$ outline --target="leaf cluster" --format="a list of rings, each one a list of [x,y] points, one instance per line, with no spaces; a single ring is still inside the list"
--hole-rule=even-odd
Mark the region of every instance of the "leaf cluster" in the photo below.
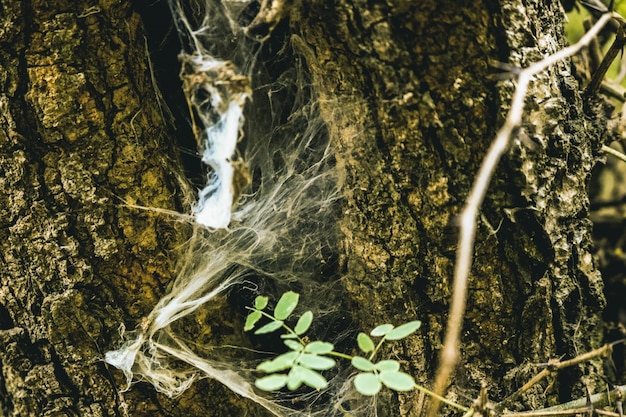
[[[360,350],[367,356],[352,356],[334,351],[334,344],[323,341],[306,342],[304,336],[313,322],[313,312],[307,311],[300,316],[293,328],[284,323],[298,306],[299,295],[291,290],[282,295],[271,313],[265,311],[269,303],[268,297],[262,296],[255,297],[254,307],[249,307],[250,311],[243,330],[252,331],[263,316],[271,320],[254,331],[255,334],[267,334],[282,328],[285,332],[281,336],[289,351],[274,358],[260,363],[256,369],[269,374],[256,380],[255,384],[257,388],[267,391],[275,391],[286,387],[290,390],[296,390],[304,384],[315,389],[325,389],[328,385],[327,379],[319,372],[331,369],[337,364],[331,356],[347,359],[359,372],[354,379],[354,385],[357,391],[363,395],[371,396],[376,394],[385,386],[396,391],[408,391],[416,386],[413,377],[401,371],[399,361],[388,359],[374,362],[374,357],[385,341],[394,341],[403,339],[416,331],[421,325],[421,321],[412,321],[396,327],[391,324],[384,324],[376,327],[368,335],[362,332],[358,334],[357,341]],[[372,338],[380,338],[376,344]]]
[[[415,382],[413,377],[401,371],[399,362],[395,360],[384,360],[374,363],[373,359],[383,342],[389,340],[393,341],[402,339],[408,336],[417,330],[421,325],[421,321],[412,321],[396,327],[391,324],[385,324],[378,326],[371,331],[369,335],[362,332],[357,335],[357,342],[360,350],[366,354],[370,353],[368,358],[361,356],[354,356],[351,360],[351,364],[361,372],[357,374],[354,380],[355,387],[360,394],[372,396],[378,393],[381,389],[383,385],[395,391],[409,391],[415,387]],[[376,345],[370,336],[382,338]]]
[[[254,334],[267,334],[283,328],[287,331],[281,335],[289,351],[274,358],[263,362],[258,365],[256,369],[270,374],[256,380],[255,385],[260,389],[267,391],[273,391],[281,389],[286,386],[290,390],[296,390],[303,384],[315,389],[325,389],[328,385],[326,378],[319,372],[333,368],[336,364],[335,360],[325,355],[333,352],[334,346],[330,343],[321,341],[305,342],[301,336],[310,328],[313,318],[313,313],[308,311],[301,315],[293,329],[285,325],[285,321],[296,308],[299,300],[299,294],[290,291],[283,294],[276,305],[273,314],[262,311],[268,306],[268,297],[259,296],[255,300],[255,306],[247,318],[244,330],[248,331],[253,329],[257,322],[264,316],[270,319],[270,322],[257,329]]]

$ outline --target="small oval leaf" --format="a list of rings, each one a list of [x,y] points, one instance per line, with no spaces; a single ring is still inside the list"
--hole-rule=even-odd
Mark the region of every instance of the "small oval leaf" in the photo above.
[[[395,327],[391,324],[382,324],[384,325],[380,325],[373,329],[370,333],[371,336],[379,337],[380,336],[384,336],[394,328]]]
[[[361,394],[367,396],[371,396],[375,395],[379,392],[382,387],[382,385],[377,376],[372,373],[360,373],[355,377],[354,381],[354,385],[357,391]]]
[[[309,329],[313,319],[313,315],[312,311],[306,311],[299,319],[295,327],[294,326],[294,331],[297,335],[301,335],[303,334]]]
[[[320,390],[321,389],[325,389],[328,385],[328,383],[324,377],[319,373],[313,370],[304,367],[296,366],[291,371],[288,378],[291,380],[293,378],[294,386],[296,386],[296,383],[303,383],[312,388]],[[288,380],[287,384],[289,389],[292,389]],[[293,389],[297,389],[300,385],[299,384]]]
[[[383,384],[389,388],[396,391],[408,391],[412,390],[415,386],[415,382],[413,377],[403,372],[391,371],[384,371],[379,373],[379,377]]]
[[[316,370],[327,370],[333,368],[336,364],[335,360],[331,358],[320,356],[313,354],[303,353],[298,359],[298,363],[308,368]]]
[[[299,300],[299,294],[292,291],[288,291],[282,295],[277,304],[274,310],[274,317],[279,320],[285,320],[293,312],[297,305]]]
[[[258,329],[254,332],[255,335],[264,334],[270,333],[275,331],[282,327],[283,323],[282,321],[273,321],[271,322],[266,324]]]
[[[375,369],[382,372],[383,371],[391,371],[395,372],[399,370],[400,369],[400,365],[398,361],[394,360],[382,360],[374,365]]]
[[[407,323],[406,323],[395,328],[389,332],[385,336],[386,340],[397,340],[402,339],[408,336],[421,327],[421,321],[412,321]]]
[[[375,346],[375,345],[371,338],[366,334],[362,332],[358,334],[357,338],[357,342],[359,347],[364,353],[368,353],[374,350]]]
[[[261,310],[262,310],[267,306],[269,299],[267,296],[257,296],[255,299],[254,304],[256,309]]]
[[[275,358],[271,360],[265,361],[259,364],[256,369],[268,373],[272,373],[280,371],[291,368],[294,364],[297,357],[298,357],[299,353],[294,351],[291,351],[284,354],[280,355]]]
[[[249,331],[253,329],[255,325],[262,316],[261,312],[257,311],[253,311],[247,316],[246,321],[244,327],[244,331]]]
[[[358,356],[356,356],[352,358],[351,363],[356,369],[363,371],[370,371],[374,370],[374,364],[369,360],[365,358]]]
[[[334,346],[332,343],[320,341],[315,341],[306,345],[304,350],[309,353],[320,354],[326,354],[332,352],[334,348]]]
[[[304,347],[302,344],[297,341],[289,339],[288,340],[284,340],[283,343],[290,349],[294,351],[301,351]]]
[[[286,385],[287,381],[287,375],[279,374],[273,374],[260,378],[255,381],[255,386],[260,389],[266,391],[276,391],[282,388]]]
[[[303,376],[301,371],[302,367],[296,366],[292,368],[287,377],[287,388],[292,391],[297,390],[302,385],[303,381]]]

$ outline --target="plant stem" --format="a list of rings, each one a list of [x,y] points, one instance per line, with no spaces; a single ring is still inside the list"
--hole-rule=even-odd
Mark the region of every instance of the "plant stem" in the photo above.
[[[332,356],[333,356],[351,361],[353,357],[349,355],[340,352],[332,351],[326,354]]]
[[[624,162],[626,162],[626,155],[608,146],[604,145],[602,145],[602,150],[608,154],[609,154],[623,161]]]
[[[283,328],[289,333],[293,335],[297,338],[298,342],[302,344],[302,345],[306,345],[306,344],[300,336],[296,334],[294,330],[293,330],[287,325],[282,321],[277,319],[272,315],[261,310],[255,309],[257,308],[245,307],[253,311],[257,311],[261,313],[264,316],[270,319],[275,322],[278,321],[282,322],[282,328]]]
[[[419,391],[420,391],[428,395],[437,399],[441,402],[467,413],[470,409],[445,398],[437,394],[418,384],[415,384],[415,388]]]
[[[371,361],[373,361],[373,359],[377,352],[380,348],[386,339],[384,335],[383,337],[377,345],[373,350],[368,359]]]

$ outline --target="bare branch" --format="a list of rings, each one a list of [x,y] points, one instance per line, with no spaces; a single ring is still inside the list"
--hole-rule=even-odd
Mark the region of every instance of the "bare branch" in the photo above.
[[[565,403],[540,410],[516,413],[505,413],[501,415],[504,417],[537,417],[563,415],[573,415],[588,412],[592,406],[594,413],[606,415],[620,415],[616,413],[612,413],[596,409],[596,408],[603,407],[613,404],[614,406],[626,393],[626,385],[616,387],[610,391],[595,394],[590,397],[585,397]]]
[[[624,162],[626,162],[626,155],[608,146],[604,145],[603,144],[602,149],[603,151],[619,159]]]
[[[511,137],[516,128],[521,124],[525,98],[529,84],[533,76],[543,71],[550,66],[575,54],[592,41],[606,24],[614,18],[614,14],[606,13],[601,16],[595,24],[578,42],[555,53],[519,72],[517,79],[517,86],[513,96],[511,106],[505,121],[491,145],[482,163],[460,218],[460,235],[456,259],[452,298],[451,302],[443,348],[440,355],[440,364],[435,380],[433,391],[439,395],[443,395],[448,385],[449,379],[457,363],[459,354],[459,341],[466,304],[468,278],[471,269],[476,229],[477,216],[496,167],[507,148]],[[436,417],[441,402],[434,396],[428,411],[428,417]]]
[[[551,361],[546,368],[541,371],[514,393],[500,403],[500,408],[505,404],[509,404],[533,386],[551,374],[561,369],[587,361],[597,357],[610,357],[613,350],[613,343],[609,343],[598,348],[580,355],[571,359],[563,361]]]

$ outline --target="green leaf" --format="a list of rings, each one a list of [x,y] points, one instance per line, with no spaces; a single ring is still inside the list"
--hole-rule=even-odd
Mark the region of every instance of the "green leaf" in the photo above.
[[[255,331],[254,334],[258,335],[261,334],[265,334],[273,332],[277,330],[282,327],[283,323],[282,321],[273,321],[266,324]]]
[[[257,296],[255,299],[254,304],[256,309],[261,310],[262,310],[267,306],[269,299],[268,297],[264,296]]]
[[[382,360],[374,365],[374,368],[380,372],[387,371],[397,372],[400,368],[400,365],[398,361],[394,360]]]
[[[367,353],[373,351],[375,347],[375,345],[371,338],[367,335],[366,334],[362,332],[358,334],[357,338],[357,342],[360,349],[365,353]]]
[[[310,387],[319,390],[327,388],[328,384],[326,378],[316,371],[305,369],[306,376],[303,382]]]
[[[367,396],[372,396],[378,393],[382,387],[381,383],[377,376],[372,373],[360,373],[355,377],[354,381],[354,385],[357,391],[361,394]]]
[[[298,388],[302,382],[308,386],[312,388],[320,390],[325,389],[328,385],[328,383],[324,376],[317,372],[313,370],[303,367],[299,366],[295,366],[289,374],[288,379],[288,388],[292,390]],[[291,385],[296,387],[292,389],[289,383],[292,378],[293,382],[293,385]]]
[[[296,307],[298,303],[299,298],[299,294],[292,291],[288,291],[282,295],[277,304],[274,310],[274,317],[279,320],[284,320],[293,312]]]
[[[374,370],[375,367],[373,363],[369,360],[365,358],[358,356],[356,356],[352,358],[351,363],[356,369],[363,371],[370,371]]]
[[[297,390],[302,385],[303,381],[303,376],[301,370],[306,368],[296,366],[292,368],[287,376],[287,388],[292,391]]]
[[[413,321],[406,323],[395,328],[386,334],[386,340],[398,340],[406,337],[416,331],[421,325],[421,321]]]
[[[255,386],[260,389],[266,391],[274,391],[278,390],[282,388],[286,385],[287,381],[287,375],[281,374],[274,374],[260,378],[255,381]]]
[[[369,335],[377,337],[380,336],[384,336],[394,328],[395,327],[391,324],[384,324],[378,326],[371,331]]]
[[[259,311],[253,311],[247,316],[246,321],[244,327],[244,331],[249,331],[253,329],[255,325],[262,316],[261,312]]]
[[[298,359],[298,363],[308,368],[318,370],[327,370],[333,368],[336,364],[335,360],[331,358],[320,356],[313,354],[305,353],[300,355]]]
[[[379,373],[379,377],[383,384],[389,388],[396,391],[408,391],[412,390],[415,386],[415,382],[413,377],[403,372],[393,371],[384,371]]]
[[[326,354],[332,352],[334,348],[334,346],[332,343],[320,341],[315,341],[306,345],[304,350],[309,353],[320,354]]]
[[[313,313],[310,311],[306,311],[299,319],[294,329],[294,331],[297,335],[301,335],[303,334],[309,329],[313,319]]]
[[[286,353],[282,354],[271,360],[265,361],[259,364],[256,369],[268,373],[273,373],[287,369],[291,368],[294,364],[296,359],[299,355],[299,352],[291,351]]]
[[[302,350],[304,347],[300,342],[293,340],[284,340],[284,344],[292,350],[295,351],[302,351]]]

